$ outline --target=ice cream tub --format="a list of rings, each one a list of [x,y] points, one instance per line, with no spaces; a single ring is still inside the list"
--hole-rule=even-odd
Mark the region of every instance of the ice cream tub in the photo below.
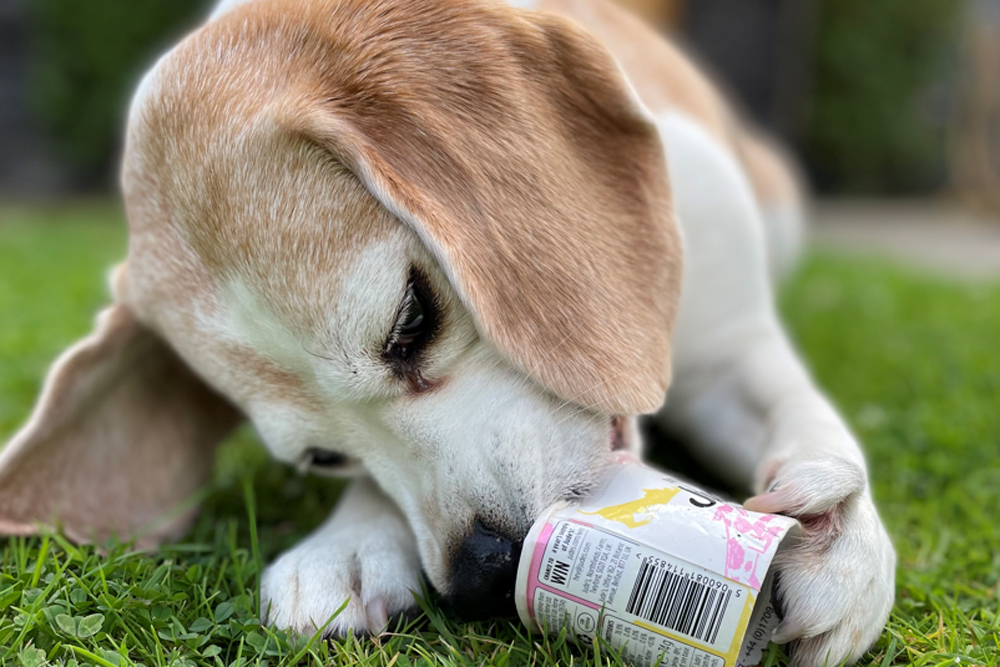
[[[580,504],[552,506],[534,525],[526,539],[518,569],[515,598],[520,619],[530,628],[556,634],[565,628],[571,637],[588,644],[597,634],[637,667],[749,667],[759,664],[770,637],[779,620],[770,599],[771,565],[777,553],[795,539],[800,529],[793,518],[752,512],[663,472],[635,461],[613,466],[604,483]]]

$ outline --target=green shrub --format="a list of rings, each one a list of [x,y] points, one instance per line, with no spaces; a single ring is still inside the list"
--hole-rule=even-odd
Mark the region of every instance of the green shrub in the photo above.
[[[944,157],[944,130],[928,114],[927,94],[932,82],[944,80],[960,3],[949,0],[825,0],[818,35],[815,96],[804,142],[807,160],[822,191],[879,193],[920,191],[942,180]],[[208,11],[208,0],[32,0],[32,94],[34,106],[57,151],[85,183],[106,184],[116,164],[128,95],[145,68],[187,27]]]
[[[822,4],[818,36],[815,89],[805,141],[808,161],[822,191],[890,193],[922,191],[941,183],[944,174],[946,97],[943,82],[948,81],[957,43],[957,20],[962,4],[953,0],[827,0]]]
[[[182,30],[192,25],[207,8],[206,0],[31,0],[30,92],[32,104],[57,153],[85,184],[105,184],[116,163],[128,97],[142,73]]]

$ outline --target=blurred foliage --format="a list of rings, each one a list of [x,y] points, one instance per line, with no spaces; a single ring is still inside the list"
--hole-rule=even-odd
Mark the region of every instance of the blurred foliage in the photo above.
[[[805,140],[806,158],[820,191],[881,194],[925,191],[943,183],[945,164],[945,128],[948,111],[948,81],[953,79],[958,40],[959,19],[963,3],[952,0],[826,0],[822,2],[818,33],[815,87]]]
[[[50,135],[55,148],[85,184],[105,184],[117,157],[129,94],[144,70],[161,51],[165,50],[173,39],[207,10],[208,4],[203,0],[30,0],[32,104]]]
[[[816,59],[816,83],[803,145],[806,161],[821,192],[890,193],[928,190],[943,181],[947,95],[942,93],[955,48],[956,19],[963,3],[953,0],[822,0]],[[85,185],[106,185],[116,164],[128,96],[144,69],[188,27],[209,10],[210,0],[32,0],[32,102],[56,149]]]

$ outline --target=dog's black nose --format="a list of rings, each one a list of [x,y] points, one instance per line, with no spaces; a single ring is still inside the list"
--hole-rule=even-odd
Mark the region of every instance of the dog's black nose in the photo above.
[[[456,614],[468,621],[500,616],[511,616],[515,614],[514,593],[516,574],[523,544],[522,540],[513,540],[477,521],[471,533],[462,543],[454,555],[450,591],[448,601]]]

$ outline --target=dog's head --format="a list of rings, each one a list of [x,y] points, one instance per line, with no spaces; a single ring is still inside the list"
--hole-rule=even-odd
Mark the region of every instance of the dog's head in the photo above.
[[[131,234],[129,260],[113,280],[116,302],[94,335],[71,349],[55,367],[33,419],[3,456],[0,480],[0,527],[13,532],[57,514],[77,538],[132,532],[202,483],[214,444],[245,414],[277,459],[322,473],[365,469],[398,504],[416,532],[426,573],[437,589],[458,594],[471,576],[461,565],[482,536],[514,544],[547,505],[588,491],[622,437],[624,418],[657,409],[670,380],[669,338],[679,295],[680,253],[660,139],[609,55],[587,35],[561,19],[495,5],[439,0],[259,1],[228,12],[184,41],[146,76],[131,111],[123,180]],[[179,532],[187,515],[162,523],[147,536],[150,542]]]

